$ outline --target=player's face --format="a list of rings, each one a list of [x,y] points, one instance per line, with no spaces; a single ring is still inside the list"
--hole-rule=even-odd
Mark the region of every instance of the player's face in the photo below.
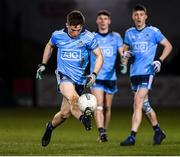
[[[83,26],[81,25],[73,26],[72,24],[71,26],[67,24],[66,27],[67,25],[68,33],[69,35],[74,38],[78,36],[79,36],[79,35],[81,31]]]
[[[110,18],[108,16],[104,15],[100,15],[99,17],[98,15],[96,22],[98,26],[99,29],[103,30],[108,29],[111,22]]]
[[[139,11],[141,10],[137,11],[134,11],[132,15],[132,18],[134,22],[136,27],[139,29],[143,28],[145,25],[147,17],[147,14],[143,11]]]

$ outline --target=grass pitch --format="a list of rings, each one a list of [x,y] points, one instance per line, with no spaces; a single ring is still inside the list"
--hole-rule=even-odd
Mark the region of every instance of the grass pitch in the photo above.
[[[130,131],[131,123],[131,119],[132,109],[126,108],[117,108],[113,109],[112,113],[112,117],[108,132],[109,141],[105,143],[100,143],[96,141],[98,136],[97,130],[93,121],[93,131],[85,131],[84,127],[79,121],[72,117],[65,122],[62,126],[55,129],[52,136],[51,143],[46,147],[42,147],[40,142],[42,135],[44,132],[46,122],[49,121],[58,110],[58,108],[0,108],[0,156],[7,155],[15,155],[22,156],[33,155],[33,156],[37,155],[46,156],[44,155],[72,156],[76,155],[77,156],[103,156],[107,155],[114,156],[121,156],[119,155],[127,156],[134,155],[139,156],[152,155],[154,156],[159,155],[163,156],[164,155],[169,156],[176,155],[180,155],[180,127],[179,123],[180,117],[180,108],[159,108],[155,109],[158,115],[159,120],[161,127],[165,130],[167,137],[160,146],[155,146],[152,145],[153,130],[148,123],[145,117],[143,118],[143,122],[137,135],[136,146],[124,147],[120,146],[119,143],[126,138]]]

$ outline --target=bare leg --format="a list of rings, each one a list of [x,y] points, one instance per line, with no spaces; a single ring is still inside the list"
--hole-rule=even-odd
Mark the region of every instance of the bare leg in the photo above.
[[[106,93],[105,96],[105,101],[106,99],[105,104],[105,108],[104,115],[105,113],[104,127],[105,129],[109,129],[108,128],[110,122],[111,116],[111,109],[113,97],[115,95],[109,94]]]

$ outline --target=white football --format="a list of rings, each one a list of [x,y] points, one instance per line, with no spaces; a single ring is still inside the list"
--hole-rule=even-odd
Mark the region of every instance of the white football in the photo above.
[[[89,93],[84,93],[86,94],[81,95],[78,100],[78,105],[81,111],[82,111],[83,113],[88,106],[91,110],[92,111],[94,112],[96,110],[97,106],[97,100],[95,96]]]

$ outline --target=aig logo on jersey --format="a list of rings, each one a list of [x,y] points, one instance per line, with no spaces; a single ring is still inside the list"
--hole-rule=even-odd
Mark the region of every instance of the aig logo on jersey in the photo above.
[[[113,48],[111,47],[101,47],[103,53],[103,57],[104,56],[110,57],[113,56]]]
[[[81,60],[81,51],[79,50],[66,49],[62,49],[61,52],[61,58],[64,60],[78,61]]]
[[[148,43],[146,42],[134,42],[133,45],[133,51],[136,52],[146,52],[148,49]]]

